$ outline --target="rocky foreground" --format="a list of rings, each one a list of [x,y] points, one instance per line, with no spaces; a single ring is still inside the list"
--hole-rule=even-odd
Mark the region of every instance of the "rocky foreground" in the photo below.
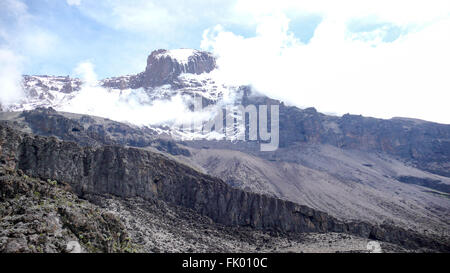
[[[0,252],[30,252],[35,253],[44,252],[49,253],[72,252],[136,252],[135,246],[131,243],[124,226],[116,215],[86,201],[79,198],[68,190],[68,185],[63,185],[51,180],[44,181],[39,179],[30,178],[21,171],[13,171],[2,166],[0,172]]]
[[[150,253],[163,252],[366,252],[369,239],[337,233],[282,234],[258,231],[248,227],[228,227],[213,223],[209,218],[201,216],[192,211],[157,201],[150,202],[135,198],[125,200],[112,196],[91,196],[92,202],[79,198],[69,190],[69,186],[51,180],[45,181],[28,177],[20,171],[14,172],[0,167],[0,218],[0,252],[29,253],[127,252],[146,252]],[[382,250],[386,252],[409,252],[414,251],[395,245],[381,242]]]
[[[364,251],[365,243],[371,240],[378,240],[386,243],[385,248],[392,251],[449,251],[450,244],[447,238],[428,237],[409,230],[387,225],[374,225],[363,222],[343,222],[319,211],[284,200],[232,188],[221,180],[198,172],[163,155],[141,149],[116,146],[84,147],[72,142],[64,142],[52,137],[42,137],[19,132],[2,123],[0,127],[1,199],[1,217],[0,251],[69,251],[78,243],[83,251],[105,252],[142,251],[150,252],[199,251]],[[38,224],[33,224],[36,219],[45,219]]]

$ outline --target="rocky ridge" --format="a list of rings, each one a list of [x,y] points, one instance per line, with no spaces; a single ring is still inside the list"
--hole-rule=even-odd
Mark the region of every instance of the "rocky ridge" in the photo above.
[[[368,252],[369,239],[336,233],[326,234],[284,234],[256,231],[248,227],[228,227],[212,222],[210,218],[199,215],[194,211],[171,205],[159,200],[147,201],[137,198],[124,199],[112,196],[91,195],[84,199],[79,199],[71,190],[69,185],[53,180],[44,181],[29,177],[22,172],[9,169],[2,164],[0,168],[0,248],[0,253],[39,253],[43,252],[47,253],[110,252],[267,252]],[[399,246],[379,241],[383,252],[409,252],[414,251]]]
[[[12,170],[0,164],[0,252],[56,253],[67,252],[75,253],[80,252],[134,252],[138,250],[131,242],[125,227],[116,215],[79,198],[69,190],[70,186],[50,179],[46,181],[27,176],[20,170]]]
[[[158,131],[148,127],[139,127],[110,120],[93,117],[86,115],[68,114],[60,113],[51,108],[37,108],[37,109],[23,112],[15,116],[19,119],[23,119],[27,127],[35,134],[46,136],[55,136],[63,140],[72,141],[85,146],[117,145],[137,147],[152,147],[158,150],[166,152],[173,155],[189,155],[189,151],[176,144],[175,141],[166,136],[159,134]],[[11,126],[19,126],[16,128],[24,130],[18,124],[13,122]]]
[[[378,226],[362,222],[344,223],[322,212],[290,202],[259,194],[255,194],[232,188],[219,179],[201,173],[166,158],[165,156],[138,149],[115,146],[105,146],[97,148],[80,146],[75,143],[58,141],[54,138],[48,138],[19,133],[4,125],[0,129],[1,156],[0,160],[8,164],[11,169],[19,169],[29,176],[44,179],[53,179],[68,183],[79,196],[94,194],[111,194],[123,198],[140,197],[146,200],[158,199],[179,206],[190,209],[200,214],[211,218],[214,222],[228,226],[248,226],[258,230],[287,233],[310,232],[341,232],[398,244],[411,248],[427,247],[444,251],[449,245],[413,232],[387,225]]]
[[[208,73],[215,69],[216,63],[214,56],[208,52],[189,49],[179,49],[171,50],[159,49],[152,52],[148,57],[145,71],[135,75],[107,79],[103,81],[102,86],[118,89],[124,89],[129,88],[133,89],[142,88],[148,89],[168,84],[177,89],[183,87],[183,83],[177,78],[182,74],[191,74],[198,75],[204,73]]]
[[[259,152],[257,143],[247,142],[237,143],[212,141],[192,142],[177,142],[146,127],[141,128],[96,117],[57,112],[51,109],[38,109],[19,113],[1,113],[0,119],[7,119],[8,125],[22,131],[47,136],[55,136],[61,140],[72,141],[84,146],[121,145],[141,148],[164,153],[182,163],[202,172],[221,178],[230,186],[287,200],[325,212],[340,219],[349,221],[360,220],[381,224],[385,222],[427,233],[434,233],[440,235],[448,234],[448,199],[445,192],[439,192],[450,183],[448,178],[421,171],[408,164],[384,153],[377,153],[361,150],[336,148],[328,144],[300,142],[278,149],[275,153]],[[414,183],[421,187],[402,184],[410,181],[424,181],[428,183]],[[408,180],[403,178],[409,174]]]

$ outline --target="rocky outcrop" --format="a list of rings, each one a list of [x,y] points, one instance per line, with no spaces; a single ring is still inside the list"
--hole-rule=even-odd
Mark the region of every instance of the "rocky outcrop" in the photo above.
[[[343,232],[400,244],[411,248],[428,247],[440,250],[449,250],[449,243],[433,240],[413,232],[390,226],[376,226],[361,222],[355,223],[344,223],[322,212],[290,202],[229,187],[226,183],[219,179],[203,174],[169,159],[162,155],[138,149],[115,146],[105,146],[96,148],[79,146],[75,143],[58,141],[57,139],[21,134],[5,126],[0,126],[0,146],[1,152],[0,161],[14,169],[23,170],[27,175],[44,179],[53,179],[70,184],[74,191],[81,196],[92,194],[112,194],[123,198],[132,197],[141,197],[148,200],[157,199],[195,211],[221,224],[232,226],[246,226],[261,230],[283,232]]]
[[[81,90],[82,82],[79,78],[71,78],[67,76],[30,75],[24,75],[22,78],[23,97],[17,102],[8,104],[3,107],[3,111],[20,111],[24,109],[32,109],[45,106],[46,107],[51,106],[55,107],[65,103],[74,97],[77,92]]]
[[[337,122],[342,133],[336,135],[338,142],[338,147],[358,149],[373,151],[381,151],[407,160],[414,163],[418,168],[445,176],[450,177],[450,125],[440,124],[429,122],[404,119],[395,119],[387,120],[371,118],[347,114],[340,118]]]
[[[199,74],[211,72],[216,66],[216,61],[214,56],[209,52],[190,49],[179,49],[171,50],[159,49],[152,52],[148,57],[145,71],[135,75],[106,79],[101,82],[103,86],[112,88],[121,89],[131,88],[135,89],[143,87],[147,89],[168,84],[175,88],[180,88],[182,84],[179,82],[178,77],[183,73]]]
[[[250,96],[249,92],[245,92],[242,104],[280,104],[279,112],[280,128],[280,147],[288,147],[298,142],[329,144],[344,149],[354,149],[372,152],[382,152],[410,162],[420,169],[445,176],[450,177],[450,125],[411,119],[397,118],[387,120],[348,114],[341,117],[322,114],[313,108],[301,109],[291,106],[287,106],[280,102],[266,97]]]
[[[143,87],[142,77],[142,73],[135,75],[122,76],[103,79],[100,83],[103,87],[121,90],[128,89],[137,89]]]
[[[39,76],[27,75],[23,75],[23,86],[26,93],[29,98],[38,98],[45,99],[53,95],[48,91],[57,91],[65,94],[69,94],[75,91],[79,91],[81,89],[82,81],[76,78],[71,78],[68,76],[53,76],[43,75]]]
[[[162,49],[153,51],[148,57],[146,70],[142,73],[143,85],[145,87],[150,87],[161,86],[161,85],[174,83],[179,75],[182,73],[200,74],[205,72],[207,73],[213,70],[216,64],[214,58],[211,53],[207,52],[188,49],[179,49],[170,51]],[[189,56],[182,56],[178,59],[177,54],[187,55]],[[185,58],[185,60],[180,60],[180,58]]]
[[[450,185],[443,183],[441,182],[443,181],[428,178],[424,178],[411,176],[401,176],[397,177],[398,182],[399,181],[408,184],[413,184],[418,185],[432,189],[445,193],[449,194],[450,192]]]
[[[69,118],[51,108],[37,108],[37,109],[23,112],[20,117],[24,120],[25,124],[20,125],[29,127],[34,133],[45,136],[55,136],[66,141],[72,141],[85,146],[118,145],[137,147],[153,147],[161,151],[167,152],[173,155],[182,155],[189,156],[189,151],[176,144],[173,140],[159,136],[154,130],[147,127],[138,128],[126,124],[99,118],[95,119],[86,115],[81,115]]]
[[[74,194],[67,191],[68,185],[59,184],[52,180],[45,181],[29,177],[21,172],[8,169],[0,163],[0,252],[26,252],[37,253],[41,252],[52,253],[69,252],[73,253],[86,252],[131,252],[136,250],[135,246],[131,243],[124,226],[116,215],[108,212],[94,205],[80,199]]]

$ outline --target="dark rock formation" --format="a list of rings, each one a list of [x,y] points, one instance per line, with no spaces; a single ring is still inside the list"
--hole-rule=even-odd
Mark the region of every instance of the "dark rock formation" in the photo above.
[[[143,87],[142,77],[142,73],[140,73],[136,75],[123,76],[108,78],[101,81],[101,84],[103,87],[117,89],[123,90],[124,89],[137,89]]]
[[[215,222],[231,226],[247,226],[261,230],[283,232],[344,232],[403,245],[411,248],[426,247],[445,251],[449,251],[449,242],[439,242],[413,232],[390,226],[375,226],[364,222],[344,223],[322,212],[290,202],[232,188],[221,180],[198,172],[188,167],[166,158],[165,156],[138,149],[113,146],[105,146],[97,148],[83,147],[71,142],[61,142],[54,138],[48,138],[23,134],[2,125],[0,129],[0,161],[14,169],[23,170],[27,175],[44,179],[53,179],[70,184],[74,191],[81,196],[92,194],[111,194],[122,197],[141,197],[148,200],[158,199],[187,208],[209,217]]]
[[[39,76],[25,75],[23,77],[23,84],[28,96],[32,98],[39,96],[46,97],[52,95],[48,93],[49,90],[56,91],[68,94],[72,93],[74,91],[78,91],[81,89],[82,81],[76,78],[71,78],[68,76],[53,76],[43,75]]]
[[[43,252],[53,252],[57,253],[64,252],[126,252],[135,251],[135,247],[130,242],[124,226],[116,215],[107,212],[94,205],[80,199],[74,194],[65,190],[69,185],[63,185],[51,180],[44,181],[29,177],[22,172],[4,168],[4,164],[0,164],[0,252],[30,252],[34,253]]]
[[[373,152],[382,152],[402,159],[412,163],[420,169],[445,176],[450,177],[450,125],[436,123],[418,120],[397,118],[387,120],[347,114],[340,117],[326,115],[318,112],[313,108],[302,109],[287,106],[280,102],[266,97],[250,96],[249,92],[244,92],[243,104],[279,104],[280,135],[280,147],[288,147],[297,142],[303,142],[329,144],[343,149],[355,149]]]
[[[442,183],[442,181],[433,179],[425,178],[410,176],[399,176],[401,177],[397,177],[397,180],[404,183],[418,185],[432,189],[437,190],[441,192],[449,194],[450,192],[450,185]]]
[[[172,55],[170,50],[160,49],[152,52],[147,59],[147,65],[145,71],[135,75],[107,79],[103,81],[103,86],[120,89],[133,88],[131,89],[144,88],[150,88],[160,86],[166,84],[170,84],[175,88],[179,87],[180,84],[177,79],[180,74],[185,73],[199,74],[212,71],[216,66],[216,62],[214,57],[210,52],[186,49],[188,51],[192,51],[192,55],[188,57],[187,63],[180,62],[176,57]],[[185,49],[177,49],[181,51]]]
[[[42,252],[206,252],[285,252],[297,248],[303,249],[313,247],[314,252],[318,249],[329,251],[344,250],[360,252],[367,252],[367,240],[354,236],[335,233],[318,234],[314,233],[290,234],[256,231],[249,227],[228,227],[212,222],[210,218],[200,215],[192,210],[169,204],[161,200],[146,201],[141,198],[132,198],[124,199],[112,196],[91,195],[82,200],[76,197],[70,190],[70,186],[50,180],[44,181],[26,176],[20,171],[5,170],[0,164],[0,252],[25,252],[29,253]],[[382,242],[383,252],[411,252],[408,249]],[[322,241],[327,240],[335,247],[318,246],[317,240]]]
[[[26,124],[34,133],[45,136],[55,136],[66,141],[72,141],[85,146],[118,145],[140,147],[153,147],[159,150],[175,155],[184,155],[189,156],[189,151],[179,146],[171,139],[166,139],[156,135],[156,132],[148,127],[138,128],[122,123],[116,122],[109,120],[102,120],[98,121],[91,117],[83,115],[78,118],[68,118],[51,108],[37,108],[37,109],[23,112],[21,116],[23,117]]]
[[[170,55],[168,50],[160,49],[152,52],[148,57],[146,70],[142,73],[143,85],[145,87],[153,87],[173,83],[181,73],[188,73],[199,74],[212,71],[215,67],[215,58],[208,52],[194,50],[192,55],[188,59],[188,63],[181,63]]]

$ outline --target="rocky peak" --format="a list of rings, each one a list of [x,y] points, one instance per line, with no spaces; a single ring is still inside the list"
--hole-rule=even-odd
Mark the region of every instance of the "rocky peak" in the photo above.
[[[211,71],[215,68],[216,64],[215,58],[210,52],[200,51],[193,49],[178,49],[170,50],[160,49],[152,52],[148,57],[146,70],[142,74],[144,87],[153,87],[171,83],[182,73],[201,74],[206,72],[207,73]]]

